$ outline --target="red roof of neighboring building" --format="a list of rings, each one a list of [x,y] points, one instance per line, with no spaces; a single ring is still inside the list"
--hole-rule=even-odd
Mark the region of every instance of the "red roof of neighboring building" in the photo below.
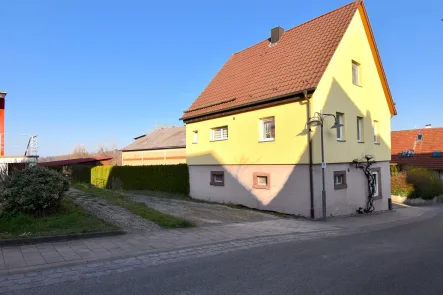
[[[428,168],[436,170],[443,170],[443,157],[434,157],[434,151],[439,151],[443,154],[443,128],[426,128],[422,129],[419,129],[396,131],[391,132],[391,149],[392,157],[391,162],[397,164],[409,166],[414,166]],[[413,151],[413,156],[402,156],[402,152],[406,151]],[[420,133],[423,139],[417,140]]]
[[[324,72],[359,6],[362,1],[355,1],[347,5],[316,18],[284,32],[280,41],[272,46],[267,39],[231,56],[222,68],[200,95],[183,115],[182,119],[186,119],[264,100],[316,88]]]
[[[113,157],[95,157],[93,158],[81,158],[64,160],[45,162],[43,162],[39,163],[39,166],[66,166],[78,164],[82,164],[92,162],[100,161],[104,161],[113,159]]]

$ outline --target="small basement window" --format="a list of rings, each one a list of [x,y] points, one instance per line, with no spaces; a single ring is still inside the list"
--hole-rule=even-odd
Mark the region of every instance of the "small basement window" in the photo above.
[[[345,170],[341,171],[334,171],[334,188],[335,190],[348,188],[347,187],[346,178],[346,171]]]
[[[253,188],[260,189],[270,189],[270,174],[268,173],[262,173],[258,172],[253,174]]]
[[[432,157],[441,157],[441,153],[440,150],[434,150],[433,153]]]
[[[222,171],[211,171],[210,185],[215,186],[224,186],[224,172]]]
[[[423,139],[423,134],[418,134],[416,138],[416,141],[422,141]]]

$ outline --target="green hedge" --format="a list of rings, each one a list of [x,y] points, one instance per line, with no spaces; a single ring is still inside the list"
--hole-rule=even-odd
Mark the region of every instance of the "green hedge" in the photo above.
[[[94,167],[88,166],[80,165],[76,165],[71,167],[71,178],[73,182],[78,182],[89,183],[91,180],[91,169]]]
[[[179,164],[177,165],[163,165],[141,166],[100,166],[92,167],[90,180],[93,185],[103,188],[109,188],[113,187],[113,182],[119,182],[125,190],[148,190],[169,192],[189,195],[189,175],[188,166],[185,164]]]

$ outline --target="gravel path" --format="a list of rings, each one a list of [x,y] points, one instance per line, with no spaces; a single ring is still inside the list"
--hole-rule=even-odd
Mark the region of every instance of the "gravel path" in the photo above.
[[[203,203],[167,198],[156,197],[138,194],[136,192],[132,193],[126,193],[125,195],[139,202],[143,202],[149,207],[158,211],[189,220],[200,226],[218,225],[222,224],[263,221],[268,220],[276,220],[281,218],[274,215],[263,213],[257,211],[245,209],[239,209],[233,208],[223,205]]]
[[[70,189],[67,194],[69,196],[73,198],[73,202],[92,214],[99,217],[112,224],[117,226],[128,233],[153,231],[162,229],[159,226],[152,222],[136,215],[126,209],[119,206],[116,206],[106,200],[88,194],[82,191],[74,189]]]

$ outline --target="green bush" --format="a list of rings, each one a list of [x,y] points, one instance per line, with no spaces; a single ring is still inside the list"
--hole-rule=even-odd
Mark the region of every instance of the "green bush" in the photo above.
[[[35,216],[44,216],[54,214],[59,206],[64,194],[69,188],[69,181],[59,173],[53,170],[37,166],[35,167],[30,167],[15,173],[6,181],[0,191],[2,203],[2,207],[4,211],[12,213],[23,213]]]
[[[416,197],[416,192],[415,194],[414,186],[407,181],[407,176],[405,171],[401,171],[391,175],[391,193],[394,195],[405,197],[412,198]]]
[[[163,165],[141,166],[96,166],[91,169],[91,183],[96,186],[102,188],[111,188],[113,181],[117,181],[121,182],[124,189],[137,190],[147,190],[168,192],[185,194],[189,194],[189,175],[188,166],[185,164],[179,164],[177,165]]]
[[[443,183],[436,171],[424,168],[406,168],[407,182],[414,186],[416,196],[425,199],[432,199],[436,196],[443,195]]]

